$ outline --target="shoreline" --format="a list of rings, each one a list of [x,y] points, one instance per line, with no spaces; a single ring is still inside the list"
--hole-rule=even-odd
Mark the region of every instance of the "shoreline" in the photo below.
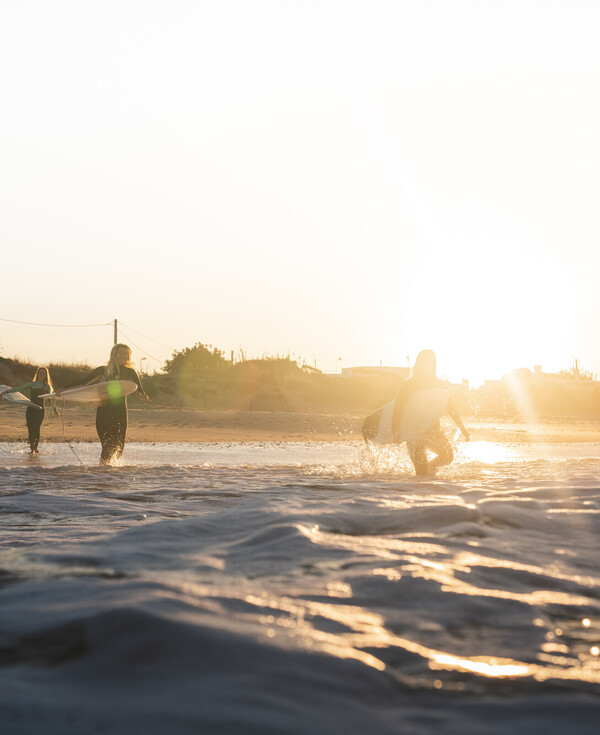
[[[227,442],[259,442],[362,441],[361,429],[364,415],[273,412],[196,410],[182,408],[130,407],[127,442],[176,442],[180,443]],[[588,420],[558,420],[530,423],[466,418],[464,420],[473,441],[487,441],[507,443],[600,443],[600,423]],[[69,406],[64,415],[64,428],[60,417],[51,417],[48,410],[42,427],[41,442],[62,442],[66,439],[77,442],[98,442],[95,426],[95,408],[91,406]],[[25,411],[21,406],[7,406],[0,409],[0,442],[27,442]],[[443,427],[451,433],[456,430],[451,420],[443,419]]]

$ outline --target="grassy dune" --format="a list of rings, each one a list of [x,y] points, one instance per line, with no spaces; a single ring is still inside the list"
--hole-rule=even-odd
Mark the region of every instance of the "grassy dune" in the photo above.
[[[364,416],[395,397],[403,380],[399,376],[384,372],[363,377],[355,376],[328,375],[306,366],[300,366],[290,358],[268,357],[241,360],[234,363],[225,359],[218,350],[211,351],[201,345],[175,354],[173,359],[165,362],[165,372],[142,376],[145,388],[152,400],[151,407],[216,411],[273,412]],[[554,380],[525,380],[515,392],[510,383],[500,381],[492,388],[469,389],[460,385],[451,385],[450,389],[454,402],[462,414],[474,418],[529,422],[567,419],[595,421],[600,417],[600,383],[594,380],[558,379]],[[13,386],[32,380],[36,366],[20,360],[0,357],[0,382]],[[49,364],[49,370],[57,388],[82,380],[91,367],[83,364]]]

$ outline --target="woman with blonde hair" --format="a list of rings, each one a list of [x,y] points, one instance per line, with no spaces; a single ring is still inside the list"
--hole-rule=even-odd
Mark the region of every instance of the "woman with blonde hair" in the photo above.
[[[117,396],[108,398],[97,407],[96,416],[96,428],[102,447],[100,464],[109,464],[122,456],[125,443],[128,421],[127,400],[126,396]],[[128,380],[137,384],[139,396],[145,401],[149,400],[131,358],[131,350],[127,344],[115,344],[111,350],[107,365],[97,367],[86,376],[83,382],[67,386],[61,390],[88,385],[97,381],[120,380]],[[57,391],[57,395],[61,396],[61,391]]]
[[[45,412],[43,400],[44,395],[53,392],[53,387],[49,372],[46,367],[41,366],[37,368],[32,381],[10,389],[5,393],[23,392],[36,406],[28,406],[26,410],[26,422],[28,430],[28,437],[31,453],[31,457],[37,455],[41,429],[41,425],[45,417]],[[52,409],[56,413],[54,405]]]

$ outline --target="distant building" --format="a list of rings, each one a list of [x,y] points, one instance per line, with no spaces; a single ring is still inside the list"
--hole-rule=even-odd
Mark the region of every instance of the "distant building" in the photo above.
[[[530,420],[534,417],[597,417],[600,413],[600,382],[576,375],[549,373],[543,373],[541,365],[535,365],[533,372],[528,368],[520,368],[503,375],[502,380],[486,380],[479,396],[480,408],[486,411],[507,415],[521,415]]]
[[[598,385],[597,381],[581,377],[579,373],[569,374],[548,373],[542,372],[542,365],[535,365],[533,373],[529,368],[520,368],[512,371],[504,375],[502,379],[503,382],[510,382],[515,380],[524,381],[532,380],[537,381],[551,382],[561,384],[583,383],[589,386],[594,384]],[[501,381],[487,381],[485,382],[496,383]]]
[[[546,379],[551,378],[561,378],[554,374],[543,373],[540,365],[535,365],[533,374],[529,368],[524,367],[513,370],[503,375],[501,379],[485,380],[482,387],[487,390],[496,390],[516,381],[528,381],[534,379],[538,380],[542,378]]]

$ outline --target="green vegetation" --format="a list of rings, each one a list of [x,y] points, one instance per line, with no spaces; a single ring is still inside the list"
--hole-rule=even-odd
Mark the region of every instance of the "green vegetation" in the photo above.
[[[210,345],[208,346],[201,343],[197,343],[193,347],[174,352],[171,358],[165,361],[163,371],[169,375],[178,375],[182,373],[197,374],[206,374],[222,368],[226,363],[224,352]]]
[[[312,367],[300,365],[290,357],[268,356],[252,359],[226,360],[222,350],[199,343],[191,347],[174,353],[164,366],[164,372],[143,376],[144,386],[152,400],[151,406],[184,407],[200,409],[309,412],[320,413],[364,413],[392,399],[399,389],[400,379],[396,376],[388,374],[366,377],[343,378],[338,375],[326,375]],[[0,384],[17,385],[31,380],[37,366],[20,360],[0,358]],[[48,367],[56,387],[76,383],[92,368],[87,365],[62,365],[50,364]]]
[[[23,384],[32,380],[36,370],[39,365],[16,359],[0,357],[0,384],[14,386]],[[91,370],[91,366],[81,363],[75,364],[50,364],[48,366],[53,383],[58,387],[70,384],[75,382],[84,375]]]
[[[330,412],[365,411],[393,397],[399,388],[399,380],[396,376],[383,375],[374,380],[362,378],[343,379],[337,375],[325,375],[314,368],[300,364],[288,356],[265,356],[248,360],[244,354],[236,362],[225,359],[223,352],[212,346],[198,343],[194,347],[174,352],[172,358],[165,363],[165,373],[147,377],[145,383],[150,394],[155,390],[162,403],[197,408],[269,411]]]
[[[243,353],[237,361],[227,360],[223,351],[210,345],[198,343],[192,347],[177,351],[164,363],[164,372],[143,376],[144,387],[152,399],[151,407],[179,407],[218,410],[274,411],[325,414],[345,414],[364,415],[394,398],[401,384],[400,376],[383,372],[365,376],[344,377],[324,374],[287,356],[264,356],[249,360]],[[535,376],[526,370],[518,379],[518,385],[512,380],[496,381],[477,390],[469,390],[463,386],[450,386],[453,399],[462,414],[485,418],[514,420],[536,416],[542,418],[597,418],[600,414],[600,385],[591,372],[570,369],[554,375]],[[31,380],[37,366],[16,359],[0,358],[0,383],[14,386]],[[90,370],[90,366],[82,364],[49,364],[49,368],[56,387],[78,382]]]

